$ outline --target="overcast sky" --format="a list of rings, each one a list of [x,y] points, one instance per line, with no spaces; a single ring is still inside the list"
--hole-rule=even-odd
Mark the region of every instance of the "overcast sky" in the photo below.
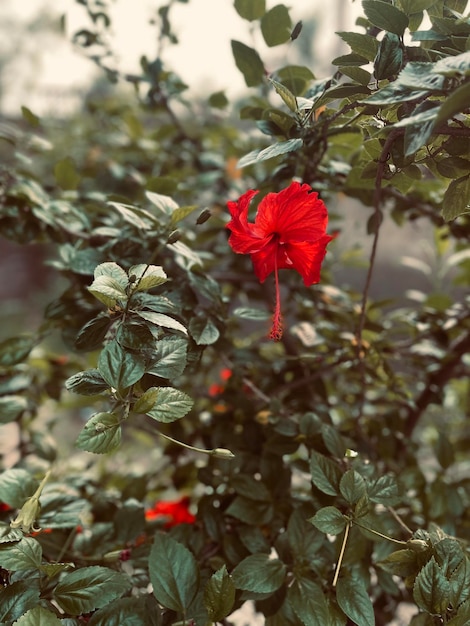
[[[250,46],[249,23],[238,16],[233,6],[233,0],[188,0],[187,4],[178,1],[171,10],[171,23],[179,39],[179,44],[167,47],[163,55],[167,65],[175,70],[192,89],[206,93],[222,89],[232,96],[240,94],[245,88],[243,78],[235,66],[230,47],[230,39],[237,39]],[[45,41],[33,33],[25,44],[21,64],[10,66],[10,73],[14,80],[8,80],[1,101],[3,111],[13,114],[23,103],[41,114],[41,108],[49,107],[43,93],[60,94],[87,87],[95,70],[92,63],[82,58],[67,41],[56,37]],[[328,10],[325,10],[325,0],[286,0],[293,23],[315,17],[321,24],[312,45],[312,70],[319,78],[329,72],[324,62],[332,59],[338,51],[339,39],[333,32],[343,29],[353,29],[356,16],[360,13],[360,2],[351,0],[328,0]],[[156,56],[155,31],[148,24],[159,6],[168,3],[161,0],[111,0],[114,35],[122,69],[130,72],[138,70],[138,61],[141,55]],[[84,8],[72,0],[31,0],[20,2],[16,0],[0,0],[0,20],[13,17],[27,21],[34,20],[41,7],[47,7],[53,15],[65,14],[68,34],[87,26]],[[280,48],[262,50],[262,41],[257,40],[256,45],[264,58],[280,53]],[[281,65],[290,63],[288,47],[281,50],[286,56]],[[268,10],[283,0],[267,0]],[[62,105],[67,106],[64,95]]]

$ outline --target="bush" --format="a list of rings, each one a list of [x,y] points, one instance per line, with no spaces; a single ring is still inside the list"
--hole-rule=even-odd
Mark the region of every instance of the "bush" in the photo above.
[[[74,37],[115,82],[135,86],[135,98],[116,91],[88,98],[83,113],[59,126],[23,108],[23,123],[6,136],[0,233],[12,242],[44,244],[59,277],[37,330],[8,337],[0,346],[0,423],[16,427],[18,445],[0,477],[1,624],[22,626],[230,624],[233,612],[250,600],[269,626],[382,625],[393,620],[402,601],[414,604],[413,626],[463,626],[470,621],[468,372],[470,339],[469,279],[469,151],[470,29],[464,0],[398,1],[365,0],[356,31],[339,33],[352,52],[334,60],[335,75],[318,80],[305,65],[280,67],[268,75],[260,52],[242,42],[232,41],[233,57],[250,90],[240,107],[218,92],[199,104],[185,101],[185,86],[161,59],[142,59],[142,74],[129,77],[110,65],[101,38],[110,20],[84,1],[91,24]],[[433,227],[435,248],[434,266],[416,258],[416,247],[396,250],[406,261],[410,277],[419,268],[432,280],[432,289],[377,301],[371,289],[381,232],[390,219],[404,228],[412,222]],[[270,47],[294,45],[303,27],[292,24],[287,6],[235,1],[235,9]],[[360,200],[371,249],[360,291],[336,278],[357,259],[357,251],[341,245],[351,199]],[[282,303],[283,329],[268,339],[273,298]],[[161,39],[172,38],[170,4],[159,9]],[[249,201],[258,208],[255,226],[242,220]],[[332,207],[328,232],[323,204]]]

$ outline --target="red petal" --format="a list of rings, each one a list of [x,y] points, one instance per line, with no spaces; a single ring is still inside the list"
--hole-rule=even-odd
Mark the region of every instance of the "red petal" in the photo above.
[[[285,246],[286,253],[292,262],[292,267],[300,273],[306,286],[320,282],[320,275],[321,265],[326,253],[326,245],[334,238],[328,235],[323,235],[320,239],[314,242],[302,242],[287,244]]]
[[[275,270],[275,263],[278,246],[278,240],[271,238],[267,242],[262,249],[252,253],[251,256],[255,273],[262,284],[266,280],[267,276]],[[284,266],[278,264],[278,268]]]

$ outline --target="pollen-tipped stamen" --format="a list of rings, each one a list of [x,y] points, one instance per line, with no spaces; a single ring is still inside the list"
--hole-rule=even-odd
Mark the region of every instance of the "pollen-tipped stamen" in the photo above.
[[[282,319],[280,297],[280,293],[278,273],[277,260],[277,254],[274,262],[275,284],[275,290],[276,300],[274,312],[272,319],[272,327],[269,336],[269,338],[275,341],[280,341],[283,334]]]

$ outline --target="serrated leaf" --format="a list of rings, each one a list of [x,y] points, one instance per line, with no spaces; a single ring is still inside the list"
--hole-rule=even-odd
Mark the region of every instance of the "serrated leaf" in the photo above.
[[[374,61],[374,76],[377,80],[381,80],[389,78],[398,74],[403,64],[404,50],[403,44],[399,36],[393,33],[386,32],[379,45],[377,55]]]
[[[174,337],[164,337],[157,342],[151,365],[147,368],[147,372],[170,380],[182,374],[186,366],[187,360],[187,340],[176,336]]]
[[[145,372],[145,365],[143,359],[138,355],[126,351],[114,340],[107,344],[100,354],[98,362],[98,370],[108,384],[115,389],[124,389],[134,384],[141,379]]]
[[[133,278],[132,286],[134,291],[144,291],[160,285],[168,281],[168,279],[166,274],[161,266],[142,264],[132,266],[129,270],[129,278]]]
[[[371,23],[383,30],[402,36],[409,23],[407,15],[395,7],[381,0],[362,0],[362,5],[364,12]]]
[[[6,569],[14,571],[23,570],[32,570],[36,569],[41,565],[42,557],[42,551],[41,544],[35,539],[31,537],[23,537],[20,541],[9,545],[0,545],[0,564]]]
[[[103,276],[106,276],[113,279],[120,287],[121,291],[125,292],[128,282],[128,276],[124,269],[114,262],[106,262],[100,264],[95,268],[94,273],[94,278],[96,279]]]
[[[0,588],[0,622],[5,622],[10,623],[25,614],[28,610],[38,606],[40,596],[39,583],[34,578],[26,581],[21,580],[13,582],[8,586],[4,588]]]
[[[278,95],[280,96],[289,109],[293,112],[297,112],[298,109],[297,104],[297,100],[294,94],[286,87],[281,83],[269,77],[269,81],[273,86]]]
[[[100,315],[87,322],[80,330],[75,341],[75,347],[79,350],[91,351],[97,349],[101,346],[112,323],[110,318],[106,315]]]
[[[157,326],[174,330],[177,330],[187,335],[187,330],[184,325],[177,320],[169,316],[162,313],[158,313],[151,311],[136,311],[139,316]]]
[[[226,510],[226,514],[231,516],[247,524],[268,524],[272,521],[274,510],[273,506],[271,502],[260,502],[243,496],[237,495]]]
[[[232,577],[236,588],[257,593],[272,593],[281,587],[284,583],[287,569],[284,563],[276,558],[271,558],[267,553],[250,555],[244,559],[236,566],[232,572]]]
[[[362,476],[353,469],[347,471],[341,478],[339,487],[342,495],[349,504],[354,504],[362,497],[366,494],[366,483]]]
[[[324,591],[321,587],[312,581],[306,578],[299,578],[288,588],[288,598],[291,605],[304,626],[325,626],[330,623],[329,609]]]
[[[7,367],[17,364],[24,360],[29,354],[37,342],[37,339],[31,335],[23,335],[21,336],[8,338],[0,343],[0,365]]]
[[[447,222],[451,221],[462,215],[470,212],[470,176],[464,176],[451,182],[444,195],[442,213],[443,218]]]
[[[76,445],[79,449],[99,454],[109,453],[120,445],[121,439],[121,423],[119,417],[113,413],[106,413],[102,412],[94,415],[88,420],[79,435],[76,441]]]
[[[265,0],[235,0],[234,5],[237,12],[242,18],[249,21],[253,21],[260,18],[264,15],[266,9]]]
[[[160,422],[169,423],[181,418],[187,414],[191,409],[193,405],[193,401],[188,395],[181,391],[170,387],[154,387],[158,392],[154,407],[146,414]]]
[[[155,404],[158,394],[158,389],[154,387],[151,387],[144,392],[138,399],[135,403],[133,407],[133,412],[144,414],[151,410]]]
[[[140,626],[147,625],[147,608],[145,604],[145,598],[122,598],[114,601],[108,605],[97,611],[92,615],[88,622],[88,626]]]
[[[28,408],[28,401],[25,397],[17,395],[6,395],[1,397],[0,398],[0,424],[5,424],[13,421],[19,418],[22,413]]]
[[[257,162],[265,161],[280,155],[300,149],[303,145],[303,140],[300,138],[293,138],[272,145],[260,150],[254,150],[247,154],[238,161],[237,167],[242,168]]]
[[[449,603],[451,589],[450,584],[433,556],[420,571],[416,577],[413,589],[413,598],[420,609],[430,614],[445,614]]]
[[[66,379],[65,386],[67,390],[72,392],[90,396],[97,395],[109,389],[109,384],[104,379],[97,369],[92,369],[81,372],[79,372]]]
[[[320,547],[324,541],[324,536],[306,519],[302,509],[295,509],[289,519],[287,530],[287,538],[292,551],[296,559],[301,561],[308,560],[313,560]]]
[[[41,606],[37,606],[29,610],[16,621],[14,622],[13,626],[62,626],[63,622],[52,612]]]
[[[369,484],[367,488],[368,497],[371,501],[388,506],[396,505],[400,500],[399,490],[397,481],[395,477],[389,474],[379,477]]]
[[[435,127],[437,127],[458,113],[461,113],[469,108],[470,94],[470,80],[453,91],[444,101],[439,108],[435,121]]]
[[[126,292],[115,279],[109,276],[98,276],[88,288],[89,291],[99,300],[109,308],[113,308],[116,304],[117,301],[123,302],[127,301],[127,294]]]
[[[243,74],[245,82],[248,87],[256,86],[263,82],[265,71],[263,63],[258,53],[252,48],[236,40],[231,40],[231,46],[236,65],[240,72]]]
[[[120,573],[108,568],[100,566],[91,566],[82,568],[64,575],[55,588],[53,594],[55,600],[64,611],[72,615],[78,615],[89,612],[102,607],[119,597],[129,589],[130,584],[127,578]]]
[[[272,47],[284,43],[289,40],[292,28],[292,24],[287,7],[284,5],[280,4],[275,6],[264,14],[261,19],[261,31],[265,42],[267,46]]]
[[[210,345],[216,342],[220,335],[218,328],[210,318],[194,317],[190,320],[189,329],[191,335],[197,345]]]
[[[235,599],[235,586],[230,575],[228,573],[225,565],[224,565],[213,574],[207,583],[204,589],[204,604],[211,621],[215,622],[222,621],[225,617],[231,613]]]
[[[365,58],[370,62],[375,59],[378,49],[379,43],[376,39],[370,35],[353,32],[346,32],[342,31],[337,33],[341,38],[344,41],[350,46],[353,52]]]
[[[311,454],[310,467],[312,481],[316,488],[328,495],[339,495],[339,484],[342,474],[338,465],[333,461],[327,457],[312,450]]]
[[[337,535],[344,531],[348,523],[348,522],[342,513],[335,506],[327,506],[318,510],[316,513],[309,521],[311,523],[322,532],[326,534]]]
[[[37,480],[31,476],[29,472],[21,468],[12,468],[5,471],[0,474],[0,501],[5,503],[14,508],[21,508],[27,499],[34,494],[39,484]]]
[[[157,533],[149,555],[149,570],[150,578],[153,588],[153,594],[160,604],[165,607],[181,613],[186,613],[197,592],[199,584],[199,573],[196,561],[192,553],[183,545],[164,533]]]
[[[343,612],[356,624],[363,626],[375,626],[375,620],[372,602],[366,590],[363,586],[360,581],[349,578],[344,578],[340,577],[337,583],[336,590],[336,597],[338,604]]]

